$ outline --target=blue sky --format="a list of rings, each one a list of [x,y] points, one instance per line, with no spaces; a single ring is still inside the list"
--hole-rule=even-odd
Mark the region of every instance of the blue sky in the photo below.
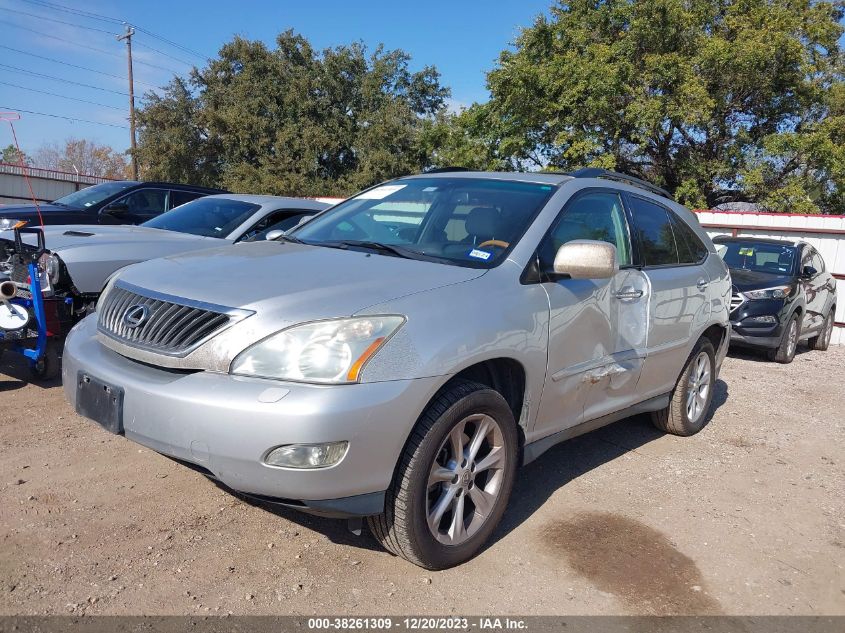
[[[378,0],[322,0],[232,1],[208,0],[145,0],[131,2],[120,0],[44,0],[79,10],[121,19],[204,55],[214,55],[220,45],[236,35],[272,43],[276,34],[291,27],[308,38],[317,49],[360,40],[372,49],[382,42],[388,49],[401,48],[411,54],[413,70],[432,63],[441,72],[443,84],[450,86],[455,106],[486,100],[485,73],[492,68],[499,52],[514,40],[521,27],[529,26],[537,14],[547,11],[552,0],[428,0],[422,3]],[[0,110],[19,109],[75,117],[120,126],[126,125],[127,91],[125,45],[106,32],[82,29],[55,20],[113,32],[121,31],[120,25],[46,7],[42,1],[0,0]],[[128,129],[23,113],[15,127],[22,149],[32,151],[43,143],[61,141],[70,136],[93,139],[123,150],[128,146]],[[186,62],[202,64],[199,58],[139,31],[133,40],[136,94],[167,82],[174,71],[185,72],[191,67]],[[12,141],[7,123],[0,126],[0,148]],[[94,105],[34,92],[34,89],[98,103]],[[37,73],[94,86],[98,89],[65,83],[30,73]],[[107,74],[92,73],[74,66],[90,68]],[[64,65],[43,58],[59,59]]]

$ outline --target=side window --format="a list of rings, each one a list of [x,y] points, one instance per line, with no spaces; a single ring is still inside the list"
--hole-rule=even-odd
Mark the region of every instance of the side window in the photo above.
[[[813,266],[812,257],[813,251],[811,247],[805,246],[801,252],[801,261],[799,273],[803,271],[804,267],[809,266]]]
[[[704,260],[707,255],[708,250],[693,230],[679,217],[671,211],[669,214],[672,222],[673,230],[679,254],[679,263],[684,264],[698,263]]]
[[[112,204],[125,204],[128,208],[129,213],[148,215],[157,215],[162,213],[167,209],[168,195],[169,191],[158,189],[141,189],[133,192]]]
[[[539,249],[541,270],[550,270],[559,247],[572,240],[584,239],[605,241],[615,245],[619,264],[626,265],[631,263],[630,243],[627,224],[620,196],[610,192],[595,192],[582,195],[566,206],[549,233],[542,242]]]
[[[669,213],[664,207],[635,196],[630,197],[635,227],[635,232],[638,238],[645,266],[674,265],[679,264],[679,255],[670,218]]]
[[[240,239],[246,241],[260,241],[269,232],[275,230],[287,231],[296,226],[303,217],[314,215],[312,211],[304,211],[289,209],[279,211],[273,212],[258,222],[243,235]]]
[[[196,192],[182,191],[174,190],[170,192],[170,208],[174,208],[203,196],[204,194]]]
[[[820,273],[825,272],[825,265],[823,260],[821,256],[817,251],[813,250],[812,253],[812,266]]]

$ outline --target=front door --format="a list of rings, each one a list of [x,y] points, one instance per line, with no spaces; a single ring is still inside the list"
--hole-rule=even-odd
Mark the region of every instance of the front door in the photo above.
[[[591,189],[579,194],[566,205],[539,248],[539,261],[550,306],[550,322],[547,375],[535,429],[537,437],[543,437],[629,405],[634,396],[642,362],[636,351],[643,343],[648,323],[647,299],[649,294],[647,277],[631,266],[632,256],[628,224],[620,196],[616,191]],[[600,240],[615,244],[621,269],[613,278],[592,280],[556,278],[551,274],[555,254],[561,245],[575,239]]]
[[[691,229],[669,209],[649,199],[633,195],[628,195],[641,262],[651,290],[648,309],[650,317],[649,329],[643,351],[646,357],[638,390],[642,398],[662,395],[670,391],[678,379],[695,338],[709,319],[710,306],[708,286],[712,282],[705,266],[709,251]]]

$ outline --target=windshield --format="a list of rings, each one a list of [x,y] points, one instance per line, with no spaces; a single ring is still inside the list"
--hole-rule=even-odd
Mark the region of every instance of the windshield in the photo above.
[[[182,205],[142,224],[141,226],[209,237],[226,238],[260,208],[261,206],[242,201],[215,197],[203,197]]]
[[[796,248],[792,246],[754,242],[729,241],[715,244],[717,251],[730,269],[743,269],[780,275],[792,274],[796,255]]]
[[[371,248],[383,254],[435,261],[470,267],[488,268],[496,265],[523,235],[536,214],[554,193],[555,187],[551,185],[490,179],[437,177],[400,180],[368,190],[332,209],[291,232],[294,237],[306,243],[326,246]]]
[[[78,208],[87,208],[102,201],[107,198],[139,183],[128,181],[120,181],[118,182],[108,182],[88,187],[62,197],[54,201],[55,204]]]

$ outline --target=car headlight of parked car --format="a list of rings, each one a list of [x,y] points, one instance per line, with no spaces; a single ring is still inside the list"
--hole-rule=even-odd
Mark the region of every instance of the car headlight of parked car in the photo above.
[[[51,284],[54,286],[59,282],[61,275],[61,263],[59,257],[55,254],[52,253],[43,255],[40,263],[48,278]]]
[[[330,384],[354,383],[358,381],[364,365],[405,322],[405,317],[396,315],[336,319],[302,324],[281,331],[249,347],[235,358],[230,368],[231,374],[296,381]]]
[[[757,299],[783,299],[791,295],[795,287],[790,285],[784,285],[786,286],[781,286],[763,289],[753,290],[743,292],[743,294],[746,298],[754,300]]]

